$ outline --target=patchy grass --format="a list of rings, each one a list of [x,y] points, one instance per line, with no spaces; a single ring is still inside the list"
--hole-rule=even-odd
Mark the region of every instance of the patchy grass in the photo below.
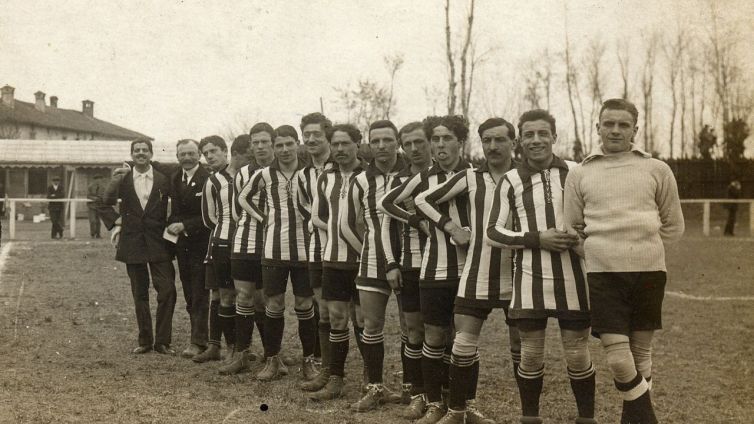
[[[184,359],[153,354],[135,356],[128,353],[135,345],[136,326],[127,276],[123,265],[114,261],[112,248],[104,241],[16,242],[0,281],[0,398],[0,423],[91,422],[165,423],[203,422],[216,423],[285,423],[289,422],[368,423],[402,422],[400,406],[389,406],[373,413],[353,414],[346,407],[358,398],[362,363],[353,341],[347,369],[347,394],[345,399],[323,404],[309,403],[296,387],[297,374],[271,384],[254,381],[249,373],[225,378],[216,373],[216,363],[199,365]],[[754,389],[751,383],[754,327],[753,301],[697,301],[668,296],[665,301],[664,328],[655,341],[654,398],[661,423],[749,423],[754,412]],[[667,259],[671,280],[667,289],[702,296],[751,296],[754,266],[748,259],[753,246],[752,241],[691,238],[669,247]],[[499,423],[517,423],[519,403],[508,354],[507,335],[501,312],[495,312],[485,327],[482,336],[482,364],[478,397],[481,408]],[[571,423],[576,414],[555,325],[548,328],[548,360],[541,415],[550,423]],[[616,423],[621,401],[613,385],[597,340],[589,342],[597,369],[597,417],[600,423]],[[395,372],[400,369],[398,350],[400,346],[395,305],[391,301],[386,332],[386,380],[392,388],[399,388]],[[174,346],[181,350],[188,341],[188,319],[178,283],[179,296],[174,319]],[[298,351],[295,316],[288,314],[284,349]],[[259,351],[259,339],[254,333],[254,350]],[[259,409],[262,403],[270,407],[265,413]]]

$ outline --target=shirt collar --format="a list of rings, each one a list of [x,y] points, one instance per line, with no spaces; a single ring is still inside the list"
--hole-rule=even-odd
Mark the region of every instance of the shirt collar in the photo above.
[[[366,175],[369,177],[373,177],[383,175],[382,171],[378,168],[376,164],[376,160],[372,160],[368,165],[366,171]],[[395,163],[393,167],[388,173],[396,173],[400,171],[406,167],[406,163],[399,154]]]
[[[184,174],[186,175],[187,179],[188,180],[192,179],[198,169],[200,165],[200,164],[197,163],[192,169],[187,170],[183,170]]]
[[[470,164],[461,157],[459,161],[453,170],[453,172],[457,172],[461,171],[465,169],[471,168]],[[434,175],[442,173],[445,173],[445,171],[438,162],[435,162],[433,166],[428,170],[428,175]]]
[[[539,173],[541,170],[536,169],[530,166],[527,161],[524,159],[518,163],[517,168],[522,177],[527,177]],[[567,163],[556,155],[553,155],[553,159],[548,169],[555,168],[559,168],[567,171],[569,169]]]
[[[652,158],[651,154],[648,153],[640,149],[632,142],[630,151],[622,153],[629,153],[633,154],[638,155],[645,158]],[[600,157],[613,156],[605,154],[601,147],[596,151],[587,157],[582,161],[585,163],[592,161]]]
[[[142,177],[144,177],[148,179],[153,179],[154,177],[153,172],[153,168],[150,164],[148,171],[142,173],[133,168],[134,179]]]
[[[279,162],[278,159],[274,159],[270,166],[269,167],[278,171],[282,172],[280,168]],[[297,166],[296,170],[300,170],[304,168],[305,167],[301,160],[297,160]]]
[[[485,160],[479,167],[474,169],[475,171],[479,173],[490,172],[488,164]],[[508,170],[514,169],[517,165],[516,161],[512,159]]]

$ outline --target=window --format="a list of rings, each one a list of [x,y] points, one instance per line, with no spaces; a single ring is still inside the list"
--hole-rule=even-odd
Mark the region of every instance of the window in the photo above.
[[[47,169],[32,168],[28,170],[28,195],[46,195],[47,191]]]

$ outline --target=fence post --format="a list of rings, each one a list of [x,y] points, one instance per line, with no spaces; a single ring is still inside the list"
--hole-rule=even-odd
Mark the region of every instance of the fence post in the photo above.
[[[70,238],[75,240],[76,236],[76,207],[77,203],[74,199],[69,202],[70,206],[70,222],[69,220],[70,228]]]
[[[709,236],[710,232],[710,202],[708,201],[704,201],[703,206],[703,232],[704,236]]]
[[[10,240],[14,240],[15,238],[16,216],[16,204],[15,200],[10,200],[10,211],[9,226]]]

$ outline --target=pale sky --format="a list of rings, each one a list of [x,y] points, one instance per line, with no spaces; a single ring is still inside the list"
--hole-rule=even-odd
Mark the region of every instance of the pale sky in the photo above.
[[[302,115],[319,109],[319,97],[323,98],[325,113],[337,122],[347,119],[333,89],[366,78],[388,82],[383,56],[401,52],[406,60],[396,79],[396,112],[393,117],[398,125],[422,118],[432,111],[423,88],[446,89],[443,0],[326,1],[298,0],[284,1],[81,1],[49,2],[22,0],[2,0],[0,19],[0,85],[14,85],[16,98],[33,103],[36,90],[59,96],[59,107],[80,110],[83,98],[95,101],[95,116],[154,137],[159,142],[172,143],[179,138],[200,138],[243,122],[269,121],[273,126],[298,123]],[[478,74],[475,119],[484,119],[486,113],[508,113],[518,109],[500,103],[507,96],[499,95],[520,82],[520,65],[546,46],[555,53],[563,49],[564,9],[562,1],[546,0],[509,1],[477,0],[475,31],[480,46],[496,48]],[[678,15],[682,22],[700,27],[706,0],[655,1],[641,0],[572,0],[568,2],[568,23],[572,43],[582,45],[591,37],[602,36],[608,43],[606,70],[617,73],[614,63],[614,37],[631,36],[638,47],[639,35],[651,27],[672,28]],[[754,41],[754,1],[720,1],[723,18],[738,23],[745,46]],[[559,96],[553,100],[553,113],[565,124],[568,120],[567,97]],[[464,16],[467,1],[453,1],[451,7],[457,25]],[[617,85],[608,90],[607,96],[618,95]],[[440,103],[437,112],[442,113],[446,105]],[[748,64],[754,64],[749,48]],[[518,116],[503,116],[513,122]]]

